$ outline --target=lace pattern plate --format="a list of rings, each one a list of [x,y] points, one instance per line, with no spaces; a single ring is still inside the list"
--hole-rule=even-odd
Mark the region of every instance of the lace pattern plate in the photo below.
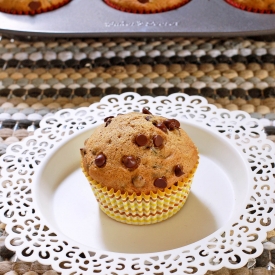
[[[0,197],[0,219],[7,224],[6,229],[9,234],[6,240],[6,246],[10,249],[15,251],[20,259],[26,261],[38,261],[44,264],[51,264],[54,269],[64,274],[81,274],[85,273],[112,274],[152,274],[156,273],[171,274],[204,274],[208,270],[217,270],[223,267],[232,268],[238,268],[244,266],[250,258],[256,257],[261,254],[263,248],[261,243],[266,237],[266,232],[274,228],[274,155],[275,149],[273,143],[267,139],[258,120],[253,119],[246,113],[239,111],[230,112],[208,104],[204,98],[196,96],[188,96],[184,94],[174,94],[167,97],[159,97],[141,96],[135,93],[126,93],[121,95],[113,95],[104,97],[100,102],[78,110],[66,109],[62,110],[50,117],[46,117],[41,121],[39,129],[35,131],[34,135],[9,146],[6,153],[0,158],[2,170]],[[102,122],[105,117],[132,111],[140,111],[144,107],[149,107],[153,114],[176,118],[189,124],[208,129],[225,139],[235,148],[246,162],[249,180],[248,190],[239,213],[223,226],[208,236],[197,241],[178,248],[163,251],[147,253],[126,253],[101,250],[78,242],[60,233],[53,225],[48,222],[36,207],[34,192],[35,179],[44,162],[49,159],[56,148],[60,148]]]

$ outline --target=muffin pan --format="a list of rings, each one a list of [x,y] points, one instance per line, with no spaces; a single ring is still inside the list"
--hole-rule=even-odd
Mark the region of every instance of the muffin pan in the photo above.
[[[155,14],[134,14],[122,12],[114,9],[108,6],[101,0],[72,0],[68,5],[50,12],[33,16],[15,15],[0,13],[0,33],[12,35],[43,36],[76,37],[122,36],[138,36],[142,37],[155,36],[227,36],[250,35],[269,35],[275,33],[275,14],[260,14],[243,11],[236,8],[221,0],[192,0],[187,4],[176,10]]]

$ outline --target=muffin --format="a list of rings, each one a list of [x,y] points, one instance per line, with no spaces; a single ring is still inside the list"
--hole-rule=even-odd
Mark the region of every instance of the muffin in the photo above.
[[[141,113],[131,113],[114,117],[107,117],[104,124],[98,127],[86,141],[81,149],[81,157],[82,169],[90,184],[102,211],[115,220],[130,224],[151,224],[167,219],[179,211],[186,201],[199,160],[197,148],[190,138],[180,127],[180,123],[176,120],[153,115],[146,109]]]
[[[168,11],[179,8],[189,2],[191,0],[104,0],[105,3],[113,8],[117,9],[121,11],[133,13],[139,13],[143,14],[154,13],[158,13]]]
[[[32,15],[41,13],[53,10],[58,8],[70,2],[70,0],[0,0],[0,11],[12,14],[17,14]]]
[[[275,1],[273,0],[226,0],[228,3],[240,9],[252,12],[261,13],[274,13],[275,11]]]

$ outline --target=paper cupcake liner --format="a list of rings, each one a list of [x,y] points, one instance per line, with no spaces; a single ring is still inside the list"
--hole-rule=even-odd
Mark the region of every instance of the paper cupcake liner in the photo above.
[[[123,7],[122,5],[120,6],[113,3],[112,0],[104,0],[105,3],[109,6],[115,9],[125,12],[140,14],[151,14],[164,12],[176,9],[186,4],[192,0],[184,0],[180,3],[173,6],[161,9],[162,8],[157,8],[153,10],[145,9],[147,8],[142,8],[138,9],[134,7],[130,9],[128,8]]]
[[[54,4],[50,7],[44,8],[43,7],[39,8],[36,12],[35,10],[33,11],[28,10],[28,9],[29,8],[20,10],[18,9],[11,9],[0,7],[0,12],[2,12],[17,15],[32,15],[39,14],[51,11],[59,8],[69,3],[72,0],[63,0],[65,1],[60,1],[60,3]]]
[[[114,188],[109,190],[98,183],[90,177],[82,166],[82,170],[89,182],[96,198],[99,204],[100,209],[111,218],[117,221],[128,224],[143,225],[156,223],[167,219],[175,214],[180,210],[187,200],[192,183],[194,175],[198,165],[197,165],[185,179],[184,182],[178,182],[169,188],[165,188],[164,191],[152,192],[149,194],[142,193],[139,195],[135,193],[131,194],[125,193],[121,193],[120,191],[114,192]]]
[[[235,7],[242,10],[250,12],[259,13],[271,14],[275,13],[275,11],[273,11],[266,9],[258,9],[252,8],[243,4],[237,3],[233,0],[225,0],[226,2]]]

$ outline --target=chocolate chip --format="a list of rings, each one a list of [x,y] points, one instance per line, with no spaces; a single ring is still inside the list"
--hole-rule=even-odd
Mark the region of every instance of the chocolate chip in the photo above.
[[[154,124],[154,126],[155,126],[164,132],[167,133],[167,129],[166,125],[162,122],[157,122],[152,124]]]
[[[80,152],[82,157],[84,157],[86,154],[86,150],[84,148],[80,148]]]
[[[176,165],[174,169],[174,172],[177,177],[179,177],[183,175],[184,173],[182,169],[182,165]]]
[[[33,1],[28,4],[30,5],[28,5],[31,10],[36,10],[40,8],[41,6],[41,2],[39,1]]]
[[[175,123],[176,127],[176,128],[180,128],[180,122],[178,120],[174,119],[172,119],[173,123]]]
[[[144,118],[148,121],[150,121],[152,117],[151,116],[147,116]]]
[[[145,146],[147,144],[148,140],[146,136],[142,134],[140,134],[136,136],[135,141],[138,146]]]
[[[143,115],[144,114],[148,114],[152,115],[152,114],[149,110],[144,107],[142,110]]]
[[[126,168],[132,169],[136,169],[138,167],[138,163],[137,159],[133,156],[123,156],[122,161]]]
[[[163,139],[160,135],[157,135],[153,136],[153,142],[155,147],[160,147],[163,143]]]
[[[111,123],[112,119],[110,118],[106,121],[105,126],[106,127]]]
[[[141,176],[139,175],[138,175],[134,177],[133,176],[132,181],[133,185],[137,188],[139,188],[143,187],[146,183],[145,179]]]
[[[144,4],[149,2],[149,0],[138,0],[139,3]]]
[[[167,128],[171,131],[177,128],[177,130],[180,126],[180,124],[178,120],[174,119],[167,119],[169,120],[165,120],[164,123]]]
[[[108,116],[110,117],[106,117],[104,120],[105,123],[106,121],[105,127],[107,127],[111,122],[113,117],[114,119],[114,116],[113,116]]]
[[[155,179],[154,184],[155,187],[161,188],[165,188],[167,185],[167,181],[165,177],[163,177]]]
[[[104,117],[104,122],[106,122],[110,119],[114,118],[114,116],[110,116],[105,118]]]
[[[95,159],[95,165],[100,168],[104,167],[106,163],[106,156],[102,153],[101,153],[97,155]]]

